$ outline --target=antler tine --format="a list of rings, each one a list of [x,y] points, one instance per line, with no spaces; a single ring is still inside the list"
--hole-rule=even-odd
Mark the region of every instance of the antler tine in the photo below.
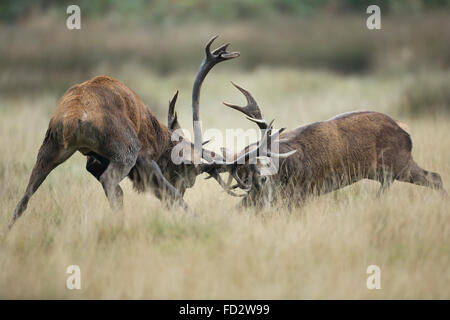
[[[175,107],[177,100],[177,96],[178,98],[179,91],[177,90],[175,94],[169,103],[168,120],[168,127],[171,128],[173,123],[177,120],[177,114],[175,111]]]
[[[259,112],[261,116],[261,114],[259,108],[259,107],[256,101],[250,93],[250,92],[241,87],[232,81],[231,80],[232,85],[238,89],[245,97],[249,106],[255,107]],[[261,117],[258,119],[262,119],[262,115]]]
[[[274,153],[270,151],[267,152],[267,156],[271,157],[282,158],[287,158],[292,155],[296,153],[298,151],[296,150],[291,150],[291,151],[284,153],[280,154],[276,153]]]
[[[179,91],[178,89],[169,103],[169,114],[173,114],[179,92]]]
[[[224,105],[231,108],[239,111],[245,114],[248,119],[256,123],[261,130],[267,129],[271,125],[268,125],[266,121],[263,117],[262,113],[256,101],[253,97],[250,92],[231,81],[232,85],[238,89],[245,97],[247,101],[247,106],[240,106],[224,102],[223,101]]]
[[[249,114],[248,112],[245,108],[245,107],[240,106],[228,103],[227,102],[223,102],[224,105],[231,108],[239,111],[242,112],[247,115]]]
[[[277,139],[279,136],[286,128],[282,128],[273,133],[270,132],[270,134],[269,138],[272,139]],[[272,131],[272,128],[271,129]]]
[[[223,180],[217,170],[208,177],[209,178],[211,177],[215,179],[224,190],[230,195],[237,197],[244,197],[248,194],[238,194],[232,191],[232,189],[237,189],[234,187],[230,187],[232,180],[228,179],[228,181],[226,184]]]
[[[269,124],[268,127],[270,130],[273,128],[273,124],[275,120],[274,118]]]
[[[219,36],[220,35],[216,35],[210,39],[207,43],[205,47],[205,52],[207,57],[211,57],[212,55],[210,48],[212,44]]]
[[[222,52],[226,52],[226,50],[230,44],[231,43],[227,43],[215,49],[212,53],[212,54],[216,55]]]
[[[202,146],[204,146],[208,144],[212,141],[213,141],[213,138],[209,139],[205,141],[202,142]]]
[[[267,126],[268,128],[267,122],[264,120],[257,119],[249,116],[246,117],[246,118],[251,121],[254,122],[259,125],[261,124],[261,125],[263,124]]]

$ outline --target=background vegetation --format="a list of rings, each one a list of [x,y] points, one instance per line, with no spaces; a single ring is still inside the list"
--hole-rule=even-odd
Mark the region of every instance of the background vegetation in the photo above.
[[[363,109],[383,112],[408,124],[413,142],[413,156],[422,167],[440,173],[448,191],[450,178],[450,72],[450,22],[449,1],[293,1],[288,0],[236,1],[70,1],[80,5],[82,13],[82,30],[67,30],[65,25],[67,1],[19,1],[0,2],[0,218],[0,298],[424,298],[450,299],[450,228],[449,203],[431,190],[398,182],[384,198],[376,200],[377,182],[365,181],[320,198],[311,198],[302,210],[290,212],[284,208],[238,211],[233,208],[238,201],[223,193],[214,182],[199,177],[195,186],[187,192],[186,199],[197,212],[196,218],[177,210],[164,210],[154,196],[134,194],[128,181],[121,183],[125,193],[125,211],[118,215],[111,214],[100,184],[86,172],[84,156],[77,154],[53,171],[30,202],[28,210],[10,233],[4,232],[16,204],[23,193],[50,118],[61,95],[72,85],[102,74],[116,77],[132,88],[164,122],[167,114],[167,101],[180,88],[178,111],[182,125],[191,131],[190,95],[194,75],[203,56],[203,44],[215,34],[241,52],[240,59],[216,67],[206,80],[202,91],[201,114],[204,128],[253,128],[239,113],[224,109],[222,101],[241,103],[242,98],[229,83],[231,79],[253,92],[268,119],[276,118],[276,125],[292,128],[315,121],[321,121],[343,112]],[[65,288],[66,267],[78,263],[82,272],[82,291],[70,291]],[[380,4],[382,12],[382,31],[366,30],[367,4]],[[372,264],[380,265],[382,272],[382,290],[366,290],[366,267]]]

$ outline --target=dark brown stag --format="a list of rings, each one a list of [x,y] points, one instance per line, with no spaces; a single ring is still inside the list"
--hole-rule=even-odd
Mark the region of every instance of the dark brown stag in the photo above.
[[[246,206],[252,205],[261,206],[277,200],[290,206],[301,204],[307,195],[318,195],[338,189],[364,179],[372,179],[381,183],[378,195],[386,191],[394,180],[407,182],[439,190],[446,195],[440,175],[423,169],[416,164],[411,155],[412,142],[405,125],[382,113],[367,111],[344,113],[326,121],[314,123],[281,133],[271,146],[277,148],[278,152],[286,153],[292,150],[298,151],[290,157],[284,157],[279,160],[276,174],[264,176],[260,173],[264,165],[261,161],[251,164],[247,161],[244,165],[222,166],[220,162],[211,174],[225,189],[229,193],[233,194],[232,189],[242,188],[246,191],[241,205]],[[249,92],[235,85],[247,98],[247,106],[243,107],[224,103],[229,107],[241,111],[257,123],[263,134],[271,127],[265,120],[257,103]],[[230,172],[230,178],[226,184],[219,175],[220,172]],[[278,157],[267,158],[266,164],[273,165]],[[247,152],[257,145],[247,146],[241,153]],[[237,185],[231,186],[233,177],[237,181]],[[240,153],[231,157],[235,160],[240,157]]]
[[[239,52],[226,52],[228,43],[211,52],[210,47],[216,36],[205,45],[206,56],[199,69],[193,86],[192,101],[195,136],[195,145],[186,139],[173,141],[172,132],[180,127],[174,111],[178,91],[169,105],[168,127],[160,122],[134,91],[130,89],[118,80],[105,76],[96,77],[86,82],[73,86],[63,95],[51,120],[24,195],[16,207],[10,226],[20,217],[25,210],[30,199],[51,171],[78,151],[87,157],[86,169],[101,183],[110,205],[114,209],[121,209],[123,201],[123,192],[119,184],[125,177],[130,177],[137,192],[152,189],[158,198],[176,202],[187,208],[183,198],[184,191],[193,185],[197,175],[202,173],[201,166],[189,160],[194,157],[202,157],[201,129],[197,124],[199,120],[199,96],[202,83],[207,74],[216,63],[239,57]],[[186,161],[176,164],[171,159],[172,150],[180,143],[186,145],[189,152],[182,154]]]

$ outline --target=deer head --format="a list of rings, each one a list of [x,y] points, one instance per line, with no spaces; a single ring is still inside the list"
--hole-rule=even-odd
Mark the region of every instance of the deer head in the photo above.
[[[295,153],[295,150],[280,154],[272,151],[273,142],[277,141],[279,136],[286,128],[282,128],[273,132],[273,120],[269,123],[265,120],[259,107],[256,101],[248,91],[232,82],[232,83],[245,97],[248,105],[240,106],[228,103],[224,103],[226,106],[239,111],[245,114],[247,119],[257,124],[260,130],[262,138],[257,143],[251,144],[245,148],[239,153],[230,157],[230,156],[223,147],[222,151],[224,160],[214,160],[208,163],[202,165],[202,171],[208,173],[210,178],[214,178],[224,189],[229,194],[235,196],[246,196],[252,190],[257,191],[261,191],[267,177],[261,173],[261,167],[273,158],[286,158]],[[227,171],[230,175],[226,183],[219,174]],[[247,192],[243,194],[237,194],[233,190],[239,188]],[[232,186],[233,179],[237,182]]]
[[[226,52],[229,44],[225,44],[216,49],[211,52],[211,45],[218,36],[215,36],[207,42],[205,49],[205,57],[200,66],[194,81],[192,93],[192,108],[194,136],[194,142],[189,141],[182,133],[180,124],[178,122],[177,115],[175,107],[178,95],[178,90],[172,99],[169,103],[168,118],[168,127],[172,134],[172,138],[176,145],[170,151],[170,156],[172,160],[167,165],[167,169],[163,171],[168,178],[169,182],[173,185],[183,194],[185,190],[194,184],[197,176],[203,172],[200,166],[202,158],[206,161],[212,161],[212,157],[208,156],[215,153],[203,148],[209,141],[203,142],[199,109],[200,101],[200,92],[203,81],[210,70],[218,63],[239,57],[239,52]],[[178,159],[174,161],[174,156]]]

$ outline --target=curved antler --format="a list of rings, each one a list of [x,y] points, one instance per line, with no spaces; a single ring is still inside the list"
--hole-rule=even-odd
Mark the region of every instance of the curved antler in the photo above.
[[[247,101],[247,106],[240,106],[224,102],[222,103],[228,107],[229,107],[239,111],[245,114],[249,117],[255,120],[251,121],[255,121],[261,129],[267,129],[268,126],[262,115],[261,111],[256,101],[250,93],[246,90],[233,82],[231,82],[233,86],[239,90],[245,97]]]
[[[263,136],[266,130],[270,130],[273,120],[269,125],[264,118],[260,109],[256,101],[253,97],[250,92],[231,81],[234,87],[236,87],[245,97],[247,101],[247,106],[240,106],[223,102],[224,105],[239,111],[245,114],[247,119],[251,121],[256,123],[260,129],[261,133],[261,136]],[[270,131],[269,134],[269,138],[267,144],[269,147],[269,151],[271,146]]]

